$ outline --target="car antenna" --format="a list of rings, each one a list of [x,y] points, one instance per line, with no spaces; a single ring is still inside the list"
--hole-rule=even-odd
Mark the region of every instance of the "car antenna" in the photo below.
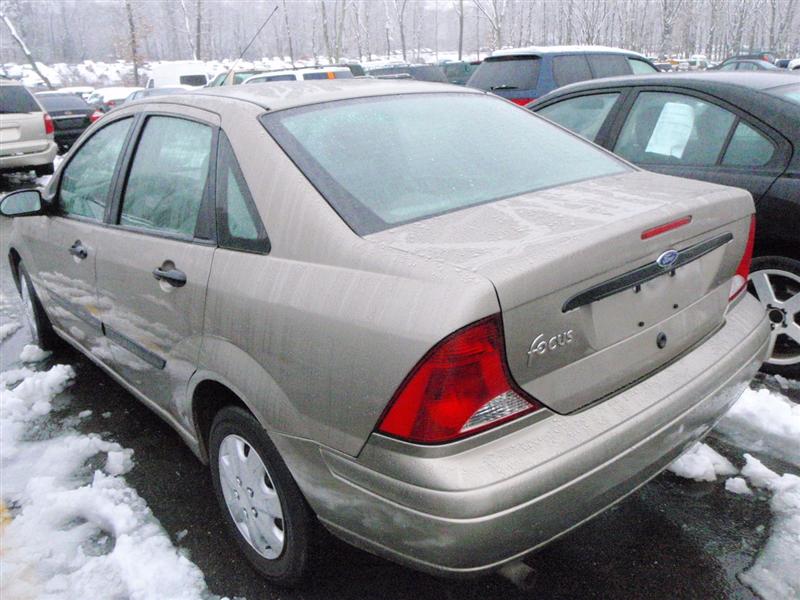
[[[234,62],[223,80],[223,85],[227,85],[235,69],[244,55],[253,43],[257,37],[278,9],[278,5],[276,4],[272,12],[267,17],[246,46],[242,51],[239,56]]]

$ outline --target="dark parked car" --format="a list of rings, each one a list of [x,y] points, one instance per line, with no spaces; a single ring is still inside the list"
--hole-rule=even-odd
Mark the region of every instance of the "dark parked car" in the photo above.
[[[441,68],[435,65],[421,65],[401,64],[399,65],[390,65],[381,67],[365,69],[366,74],[372,77],[390,79],[410,78],[416,80],[433,82],[448,83],[448,80]]]
[[[41,92],[35,95],[39,101],[52,118],[54,125],[54,140],[62,152],[68,150],[88,126],[101,117],[102,113],[96,110],[79,96],[71,93]]]
[[[730,59],[713,68],[714,70],[727,71],[731,71],[735,70],[740,71],[767,71],[778,70],[779,68],[772,63],[764,60],[754,59]]]
[[[598,46],[552,46],[511,49],[496,51],[481,64],[469,80],[467,86],[490,91],[523,106],[557,88],[568,84],[591,79],[632,74],[650,74],[658,72],[657,68],[643,56],[629,51]]]
[[[607,79],[568,86],[529,106],[535,111],[651,171],[745,188],[751,192],[757,205],[757,229],[750,290],[761,300],[773,323],[774,351],[764,370],[800,379],[800,78],[790,72],[730,73],[713,72]]]
[[[123,103],[126,103],[145,98],[151,98],[149,97],[186,93],[190,91],[183,87],[161,87],[157,88],[151,88],[141,89],[133,92],[128,96],[126,98]]]
[[[449,83],[457,85],[465,85],[471,76],[481,63],[481,61],[453,61],[439,64],[444,73]]]

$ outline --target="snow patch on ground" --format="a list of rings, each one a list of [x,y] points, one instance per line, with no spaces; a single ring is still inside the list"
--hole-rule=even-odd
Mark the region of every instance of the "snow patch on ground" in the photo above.
[[[784,396],[764,388],[754,390],[748,389],[717,425],[716,430],[742,448],[763,452],[800,466],[800,405],[793,402]]]
[[[29,363],[40,362],[49,357],[52,353],[48,351],[45,351],[33,344],[26,344],[21,352],[19,357],[22,362]]]
[[[774,515],[771,535],[752,567],[740,576],[741,580],[764,598],[800,598],[800,477],[790,474],[779,475],[765,466],[760,461],[749,454],[745,454],[746,465],[742,468],[742,475],[748,478],[753,486],[766,489],[772,492],[770,507]]]
[[[741,477],[733,477],[726,480],[725,485],[726,490],[736,494],[752,494],[752,491],[749,487],[745,479]]]
[[[50,415],[55,397],[67,387],[75,374],[70,366],[59,364],[46,371],[36,372],[27,367],[0,373],[0,467],[3,472],[0,509],[2,513],[0,551],[2,566],[0,597],[49,599],[72,598],[195,599],[209,596],[201,571],[174,546],[143,500],[121,475],[133,468],[132,451],[93,434],[86,435],[53,422]],[[53,426],[62,430],[53,434]]]
[[[0,343],[6,338],[18,330],[22,326],[18,323],[14,322],[11,322],[0,325]]]
[[[667,469],[678,476],[699,481],[715,481],[717,475],[734,475],[739,472],[729,461],[706,444],[698,442],[671,464]]]

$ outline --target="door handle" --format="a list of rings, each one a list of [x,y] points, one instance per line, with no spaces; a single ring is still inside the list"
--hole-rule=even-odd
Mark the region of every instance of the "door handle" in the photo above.
[[[185,285],[187,281],[187,278],[185,273],[175,268],[169,269],[163,269],[159,267],[153,270],[153,275],[156,280],[165,281],[174,287],[181,287]]]
[[[72,244],[68,250],[70,254],[82,260],[88,257],[88,252],[85,246],[83,246],[79,239]]]

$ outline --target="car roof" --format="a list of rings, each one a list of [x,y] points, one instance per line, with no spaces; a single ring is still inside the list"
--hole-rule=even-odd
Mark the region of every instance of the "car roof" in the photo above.
[[[620,54],[645,58],[643,55],[636,52],[618,48],[593,45],[573,45],[571,46],[563,45],[561,46],[534,46],[497,50],[491,53],[490,58],[506,56],[529,55],[583,53],[597,53]]]
[[[408,80],[402,82],[370,79],[355,79],[314,80],[258,83],[234,86],[221,86],[213,88],[202,88],[188,93],[157,97],[147,100],[154,103],[161,102],[172,103],[179,102],[184,98],[192,104],[206,103],[213,104],[215,98],[225,98],[236,99],[255,104],[272,111],[347,99],[420,93],[467,93],[486,94],[482,91],[443,83],[436,83]]]

